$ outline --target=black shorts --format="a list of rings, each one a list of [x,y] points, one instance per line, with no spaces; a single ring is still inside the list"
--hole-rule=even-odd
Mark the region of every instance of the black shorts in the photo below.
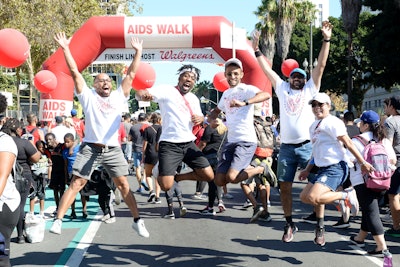
[[[159,142],[159,176],[175,176],[176,172],[178,168],[182,162],[186,163],[190,168],[195,169],[201,169],[210,166],[209,162],[199,148],[193,142],[179,143],[174,143],[163,141]]]

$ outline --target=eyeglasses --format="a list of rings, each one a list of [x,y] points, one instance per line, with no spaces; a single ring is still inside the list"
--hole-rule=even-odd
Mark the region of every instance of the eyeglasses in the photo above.
[[[110,83],[111,83],[111,79],[100,79],[96,80],[96,83],[107,83],[105,82]]]
[[[311,107],[312,105],[312,108],[319,106],[317,107],[321,107],[326,103],[313,102],[315,103],[312,103]]]

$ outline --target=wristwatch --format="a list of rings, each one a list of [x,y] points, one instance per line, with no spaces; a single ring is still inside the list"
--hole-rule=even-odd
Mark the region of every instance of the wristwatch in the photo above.
[[[248,100],[244,100],[244,102],[246,106],[250,104],[249,103]]]

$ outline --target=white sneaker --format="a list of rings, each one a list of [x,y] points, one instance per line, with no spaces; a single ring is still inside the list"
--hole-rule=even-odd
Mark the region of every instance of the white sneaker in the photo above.
[[[109,219],[110,219],[110,214],[107,214],[103,216],[101,220],[103,222],[104,222]]]
[[[148,238],[149,237],[149,233],[146,228],[143,220],[141,219],[140,218],[137,222],[133,222],[132,227],[140,236]]]
[[[49,231],[52,233],[61,235],[62,224],[62,220],[61,219],[57,219],[53,222],[52,226]]]
[[[106,224],[111,224],[116,222],[116,217],[111,217],[107,219],[104,221]]]
[[[115,197],[114,202],[117,206],[118,205],[121,203],[121,191],[120,193],[119,189],[116,189],[114,192]]]
[[[347,192],[347,197],[345,200],[346,206],[348,206],[350,208],[352,216],[355,217],[357,216],[359,209],[359,203],[357,198],[356,191],[352,188],[348,188],[344,190]]]
[[[181,217],[185,216],[187,212],[187,208],[183,206],[180,208],[180,217]]]

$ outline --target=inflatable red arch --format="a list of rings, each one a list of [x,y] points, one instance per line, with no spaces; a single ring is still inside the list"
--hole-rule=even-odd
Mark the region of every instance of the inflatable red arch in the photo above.
[[[89,19],[72,37],[70,48],[79,70],[82,71],[99,57],[103,51],[109,48],[131,48],[129,43],[131,36],[137,36],[144,40],[144,49],[189,48],[211,48],[221,57],[222,62],[232,57],[232,49],[221,48],[221,25],[232,27],[232,24],[226,18],[219,16],[168,17],[150,17],[98,16]],[[57,78],[57,88],[49,93],[43,93],[41,97],[39,113],[41,120],[50,121],[57,115],[68,115],[73,105],[73,82],[66,64],[62,50],[60,48],[43,63],[43,69],[49,70],[54,73]],[[265,91],[271,92],[271,84],[259,66],[250,43],[246,40],[246,49],[235,49],[236,57],[242,61],[245,74],[243,83],[251,84]],[[205,58],[202,62],[208,62]]]

